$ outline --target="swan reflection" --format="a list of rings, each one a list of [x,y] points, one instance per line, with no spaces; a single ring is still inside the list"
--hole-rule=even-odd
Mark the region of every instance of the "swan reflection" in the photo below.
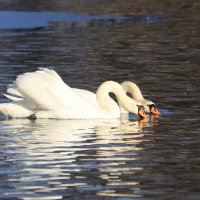
[[[3,151],[7,156],[9,161],[8,166],[8,170],[12,170],[14,174],[18,174],[18,176],[8,176],[8,180],[14,188],[20,191],[23,190],[24,195],[38,192],[43,193],[48,192],[48,194],[54,190],[65,190],[69,187],[75,187],[81,190],[86,190],[96,186],[100,181],[104,183],[105,187],[118,187],[118,183],[121,181],[121,176],[126,173],[133,174],[143,169],[142,167],[129,164],[139,159],[137,153],[143,149],[139,144],[143,142],[145,137],[143,129],[139,121],[129,121],[127,115],[119,120],[41,120],[32,121],[26,120],[6,120],[0,122],[0,139],[6,143],[3,147]],[[128,181],[123,184],[138,184],[138,182]],[[98,189],[99,195],[104,195],[102,188]]]
[[[8,120],[0,121],[0,131],[3,132],[5,137],[9,136],[11,141],[8,146],[16,145],[15,146],[19,152],[22,146],[23,153],[29,155],[40,155],[41,153],[56,152],[56,158],[60,157],[62,159],[68,159],[73,158],[78,156],[75,152],[91,148],[95,148],[95,151],[101,150],[102,148],[106,148],[110,150],[114,149],[118,151],[123,151],[130,148],[135,150],[138,149],[137,145],[145,140],[143,128],[146,127],[152,126],[151,122],[147,123],[143,120],[139,121],[129,121],[128,116],[123,114],[120,120],[116,119],[110,120],[53,120],[45,119],[32,121],[24,119]],[[52,154],[44,155],[49,157],[53,156]],[[63,158],[63,152],[65,153],[65,157]],[[4,137],[1,134],[0,137]],[[108,144],[106,146],[102,144]]]

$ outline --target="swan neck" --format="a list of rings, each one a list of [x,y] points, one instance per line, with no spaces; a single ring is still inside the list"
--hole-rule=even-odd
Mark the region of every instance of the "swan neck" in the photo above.
[[[109,95],[109,93],[113,93],[116,97],[120,106],[122,106],[126,111],[135,113],[137,114],[138,109],[136,105],[136,102],[131,98],[130,98],[127,96],[125,91],[121,85],[116,82],[112,81],[106,81],[99,87],[96,94],[97,98],[97,100],[102,108],[109,110],[110,109],[114,109],[120,112],[120,109],[118,105]],[[111,106],[112,104],[112,108]]]
[[[130,82],[124,82],[123,81],[122,86],[126,92],[130,93],[132,96],[136,101],[139,100],[144,99],[143,95],[142,95],[141,91],[138,86],[134,83]]]
[[[117,92],[116,85],[114,81],[107,81],[103,83],[102,83],[97,90],[96,95],[97,100],[101,108],[106,110],[110,112],[116,111],[119,112],[119,108],[117,104],[109,95],[109,93],[112,93],[116,95],[116,99],[118,97]]]

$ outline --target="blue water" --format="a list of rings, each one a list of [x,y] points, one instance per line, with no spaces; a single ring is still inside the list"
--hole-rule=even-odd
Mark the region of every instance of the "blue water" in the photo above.
[[[103,20],[107,21],[112,20],[120,22],[128,23],[136,23],[141,22],[152,23],[156,21],[163,20],[163,16],[132,16],[108,15],[109,14],[105,15],[106,14],[100,15],[89,15],[83,14],[81,15],[77,13],[65,12],[37,12],[17,11],[0,11],[0,29],[27,29],[31,28],[44,27],[49,25],[50,23],[55,22],[65,22],[72,23],[88,22],[96,20]]]

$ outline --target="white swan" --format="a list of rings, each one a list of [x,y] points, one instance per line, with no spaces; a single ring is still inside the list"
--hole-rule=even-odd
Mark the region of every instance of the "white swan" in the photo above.
[[[151,100],[144,99],[143,95],[142,95],[141,91],[138,86],[134,83],[129,81],[125,81],[121,84],[122,86],[126,92],[131,94],[134,100],[135,100],[140,103],[144,106],[145,112],[150,113],[157,115],[160,114],[160,113],[157,108],[154,102],[150,101]],[[122,112],[128,112],[122,108],[121,111]]]
[[[132,99],[127,96],[121,85],[113,81],[107,81],[100,85],[97,91],[95,100],[93,99],[85,98],[79,94],[70,87],[64,83],[60,76],[55,71],[44,68],[41,68],[34,72],[19,75],[14,83],[8,86],[7,92],[13,95],[17,95],[17,97],[6,94],[5,96],[13,101],[12,102],[0,104],[0,113],[8,117],[17,118],[25,118],[32,116],[39,118],[71,119],[81,119],[104,118],[120,118],[120,110],[118,105],[109,95],[110,92],[115,94],[119,104],[126,110],[136,114],[142,118],[146,118],[143,107]],[[88,95],[92,92],[87,91]]]

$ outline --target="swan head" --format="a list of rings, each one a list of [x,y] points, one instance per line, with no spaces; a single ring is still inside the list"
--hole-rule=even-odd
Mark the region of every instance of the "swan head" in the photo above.
[[[131,98],[130,99],[127,95],[126,97],[127,101],[125,103],[123,102],[119,102],[120,106],[127,111],[131,113],[133,113],[139,116],[141,120],[142,119],[147,118],[146,113],[145,115],[145,110],[144,106],[140,103]]]
[[[137,105],[138,109],[138,117],[139,115],[140,119],[144,119],[147,118],[145,113],[145,109],[143,105]]]
[[[141,99],[143,100],[138,100],[138,102],[140,102],[144,107],[146,113],[150,113],[155,115],[159,115],[160,113],[157,108],[156,104],[155,103],[151,101],[146,99]]]
[[[152,102],[152,103],[147,105],[148,107],[148,109],[150,113],[155,115],[159,115],[160,113],[158,110],[156,105]]]

